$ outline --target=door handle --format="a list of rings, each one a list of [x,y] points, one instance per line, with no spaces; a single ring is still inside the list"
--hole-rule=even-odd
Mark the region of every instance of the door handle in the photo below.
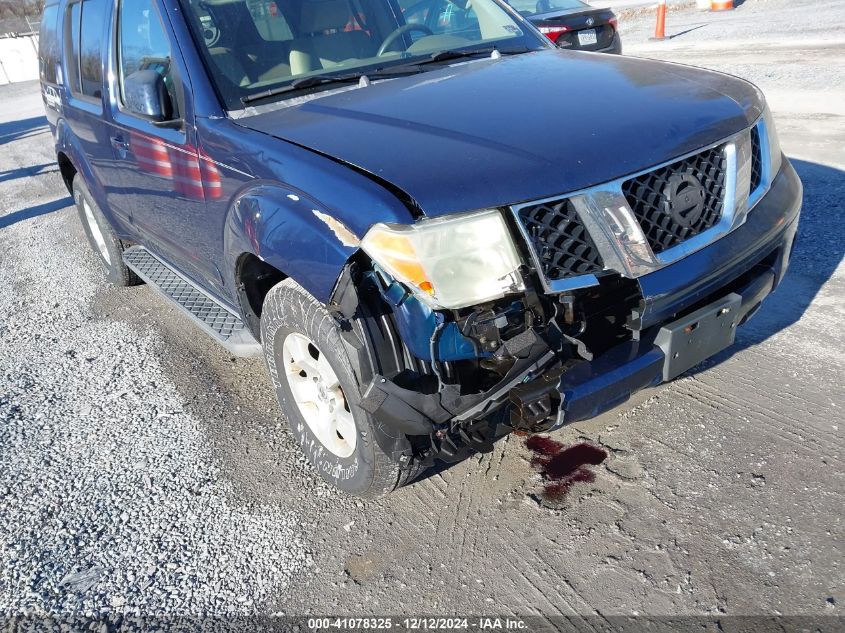
[[[110,139],[112,146],[118,153],[121,158],[126,158],[129,150],[129,143],[120,137],[111,137]]]

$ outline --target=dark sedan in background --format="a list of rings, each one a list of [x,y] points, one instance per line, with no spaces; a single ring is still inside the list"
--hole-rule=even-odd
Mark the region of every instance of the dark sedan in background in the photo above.
[[[527,18],[551,40],[561,48],[621,54],[621,43],[617,28],[617,18],[611,10],[606,8],[595,8],[578,0],[508,0],[509,4]]]

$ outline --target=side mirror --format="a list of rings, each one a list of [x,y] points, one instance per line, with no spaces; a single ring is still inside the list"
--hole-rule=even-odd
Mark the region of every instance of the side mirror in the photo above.
[[[171,121],[174,117],[174,110],[173,105],[161,74],[154,69],[142,69],[132,73],[124,79],[123,91],[124,103],[127,110],[154,123],[162,123]]]

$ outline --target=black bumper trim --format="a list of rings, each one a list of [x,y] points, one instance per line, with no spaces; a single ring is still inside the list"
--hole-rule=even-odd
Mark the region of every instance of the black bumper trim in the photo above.
[[[665,352],[654,342],[661,326],[652,328],[637,341],[629,341],[613,348],[592,362],[583,362],[563,374],[557,387],[561,395],[561,404],[556,420],[550,429],[556,429],[566,424],[591,418],[628,400],[632,394],[644,388],[656,386],[664,381]],[[764,299],[774,290],[777,273],[772,267],[762,270],[743,286],[725,294],[737,293],[741,298],[736,320],[741,325],[754,313]]]

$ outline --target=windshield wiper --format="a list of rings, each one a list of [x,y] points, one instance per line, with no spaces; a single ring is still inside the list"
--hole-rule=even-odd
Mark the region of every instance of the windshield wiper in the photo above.
[[[290,92],[333,83],[348,83],[360,81],[362,74],[350,74],[348,75],[317,76],[301,78],[294,81],[287,85],[269,89],[261,92],[245,96],[241,98],[242,103],[246,104],[283,94]]]
[[[528,48],[523,49],[502,51],[493,46],[484,48],[463,50],[444,50],[435,52],[427,58],[411,60],[405,63],[381,68],[371,72],[365,72],[331,75],[319,75],[297,79],[289,84],[242,97],[241,102],[247,104],[288,93],[315,87],[333,84],[351,83],[361,81],[362,77],[369,79],[378,79],[395,77],[423,72],[422,65],[480,55],[491,55],[496,52],[501,55],[513,55],[532,51]]]
[[[409,64],[393,68],[389,67],[371,72],[366,72],[332,75],[322,75],[299,78],[289,84],[246,96],[241,98],[242,103],[246,104],[287,93],[325,85],[359,82],[364,78],[371,79],[380,79],[400,76],[422,72],[422,69],[417,68],[417,64]]]
[[[458,49],[456,50],[450,49],[439,51],[430,55],[428,59],[417,63],[421,64],[432,63],[481,55],[492,55],[497,52],[500,55],[512,55],[524,53],[533,51],[532,49],[502,50],[495,47],[485,47],[487,48],[469,49]]]
[[[537,49],[522,49],[501,51],[494,46],[484,48],[464,50],[441,50],[421,59],[413,58],[403,63],[396,64],[385,68],[378,73],[368,73],[367,76],[371,78],[377,78],[382,75],[394,74],[392,75],[412,74],[424,71],[423,65],[481,55],[492,56],[495,52],[503,56],[532,52]]]

